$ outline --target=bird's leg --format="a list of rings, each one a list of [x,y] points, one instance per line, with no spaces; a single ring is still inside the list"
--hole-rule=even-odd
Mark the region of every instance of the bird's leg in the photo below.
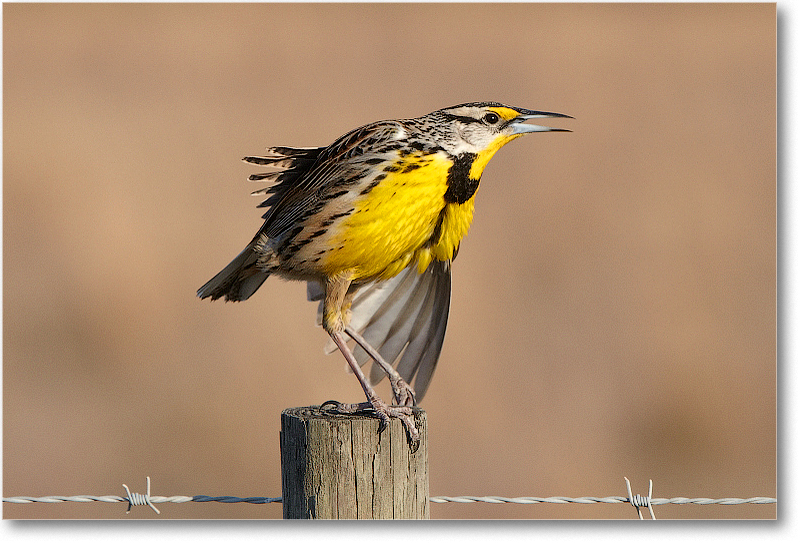
[[[388,424],[391,418],[397,418],[401,420],[407,432],[412,452],[416,451],[419,446],[419,433],[415,425],[412,408],[408,406],[389,406],[380,398],[369,384],[360,366],[346,343],[346,336],[341,332],[329,332],[333,340],[344,356],[360,383],[370,406],[374,409],[381,421],[381,431]],[[348,405],[336,403],[337,410],[350,413],[363,410],[367,405],[362,404]]]
[[[405,406],[411,406],[416,405],[415,393],[413,389],[390,364],[385,361],[378,351],[374,348],[353,328],[349,325],[351,314],[350,310],[353,299],[358,289],[353,287],[351,282],[342,301],[342,317],[345,333],[358,343],[372,359],[384,372],[390,380],[396,405]]]
[[[345,358],[348,364],[359,381],[370,405],[375,411],[382,422],[381,429],[389,422],[390,418],[396,418],[400,419],[407,431],[412,451],[416,450],[419,445],[419,433],[415,426],[412,409],[408,406],[389,406],[381,399],[370,385],[360,366],[346,343],[347,339],[344,333],[346,325],[343,318],[342,309],[351,280],[349,274],[341,274],[329,278],[326,282],[326,292],[323,307],[323,327],[329,334]],[[354,406],[338,404],[337,408],[344,412],[352,412],[361,410],[365,407],[362,403]]]
[[[377,350],[372,347],[358,332],[346,324],[344,332],[359,344],[375,362],[381,367],[388,377],[390,381],[396,404],[402,406],[411,406],[416,405],[415,393],[413,389],[400,375],[391,365],[384,360]]]
[[[339,324],[335,319],[340,318],[343,331],[359,344],[365,351],[386,374],[390,381],[396,405],[403,406],[411,406],[416,405],[414,390],[389,363],[385,361],[378,351],[369,344],[356,330],[349,326],[351,314],[350,310],[353,298],[357,291],[347,275],[342,275],[328,280],[326,284],[326,300],[328,309],[324,309],[324,313],[329,321],[330,329],[338,329]],[[337,306],[340,310],[336,310]]]

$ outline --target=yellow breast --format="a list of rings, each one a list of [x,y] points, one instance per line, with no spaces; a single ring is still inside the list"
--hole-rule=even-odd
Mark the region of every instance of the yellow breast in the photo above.
[[[447,190],[447,175],[452,162],[442,153],[428,155],[409,155],[397,161],[374,188],[355,202],[355,210],[338,227],[335,235],[331,239],[332,245],[322,264],[328,274],[350,271],[354,280],[392,277],[416,260],[420,272],[424,271],[432,259],[449,260],[468,229],[472,219],[474,204],[473,198],[461,205],[445,204],[444,195]],[[439,222],[438,234],[434,244],[430,243]],[[369,185],[370,179],[365,179],[364,186]]]

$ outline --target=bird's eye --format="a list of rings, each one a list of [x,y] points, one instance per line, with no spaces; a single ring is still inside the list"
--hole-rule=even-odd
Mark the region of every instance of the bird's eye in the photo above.
[[[484,122],[485,122],[490,125],[493,125],[497,123],[500,119],[498,115],[490,112],[486,114],[483,118]]]

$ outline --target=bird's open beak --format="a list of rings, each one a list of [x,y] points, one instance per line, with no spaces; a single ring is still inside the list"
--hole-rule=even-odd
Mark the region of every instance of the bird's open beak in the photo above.
[[[560,128],[554,128],[531,124],[524,124],[525,121],[536,118],[574,118],[564,114],[527,110],[518,110],[521,114],[512,121],[509,127],[512,129],[512,134],[519,134],[535,132],[561,131],[570,132],[571,130]]]

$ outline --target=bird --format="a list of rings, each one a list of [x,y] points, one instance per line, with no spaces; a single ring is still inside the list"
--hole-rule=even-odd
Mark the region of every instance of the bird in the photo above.
[[[250,175],[248,179],[272,184],[251,194],[268,196],[258,207],[265,208],[264,222],[249,244],[224,268],[196,292],[201,299],[248,300],[270,275],[307,282],[307,299],[318,302],[317,320],[329,336],[327,352],[339,350],[361,385],[367,401],[353,404],[326,402],[322,405],[340,413],[374,412],[384,428],[393,417],[402,421],[413,451],[419,446],[419,432],[415,426],[412,408],[424,397],[441,353],[450,307],[451,266],[473,219],[475,198],[485,166],[502,146],[528,133],[570,130],[525,123],[536,118],[573,118],[567,115],[508,106],[498,102],[473,102],[440,109],[416,118],[378,121],[356,128],[324,147],[269,147],[264,156],[244,156],[243,161],[269,170]],[[373,386],[385,376],[390,380],[394,402],[390,405],[379,397]],[[361,367],[372,360],[369,376]]]

